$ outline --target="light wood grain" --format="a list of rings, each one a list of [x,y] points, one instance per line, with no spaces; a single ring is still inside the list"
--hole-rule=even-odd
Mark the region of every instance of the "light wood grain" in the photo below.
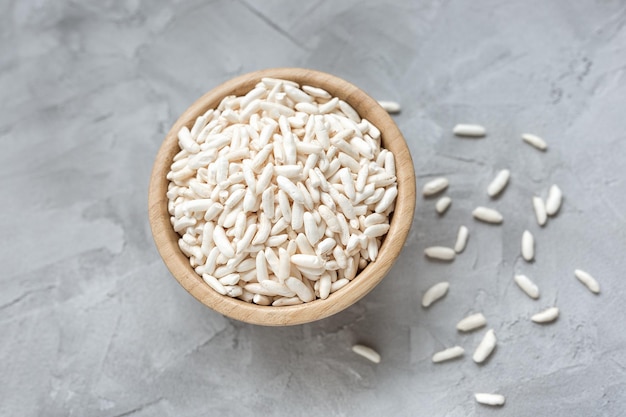
[[[395,123],[376,101],[351,83],[326,73],[301,68],[275,68],[249,73],[225,82],[201,97],[184,112],[168,132],[155,160],[149,190],[149,218],[153,236],[158,250],[166,265],[176,280],[192,295],[203,304],[226,316],[249,323],[272,326],[296,325],[322,319],[343,310],[356,302],[372,290],[385,276],[397,258],[407,237],[413,218],[416,194],[414,168],[407,144]],[[398,194],[390,228],[381,246],[377,260],[369,265],[348,285],[332,294],[325,300],[319,299],[309,303],[282,307],[260,306],[219,294],[204,283],[191,267],[188,259],[180,250],[177,243],[179,236],[171,227],[166,195],[168,183],[166,177],[174,155],[178,152],[177,133],[184,124],[191,128],[196,118],[207,110],[216,107],[224,96],[231,95],[243,95],[253,88],[264,76],[292,80],[300,84],[320,87],[350,104],[360,115],[373,123],[382,132],[382,145],[394,153],[396,160]]]

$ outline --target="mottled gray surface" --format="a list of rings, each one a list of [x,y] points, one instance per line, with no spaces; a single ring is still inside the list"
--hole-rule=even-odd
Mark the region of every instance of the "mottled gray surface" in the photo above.
[[[0,416],[259,416],[263,415],[392,416],[617,416],[626,413],[626,311],[624,281],[626,238],[626,10],[622,1],[417,1],[387,2],[365,1],[147,1],[7,0],[0,2],[0,190],[3,214],[0,218]],[[396,119],[410,144],[420,185],[435,175],[449,176],[453,206],[441,219],[434,213],[434,200],[419,199],[412,232],[400,259],[383,283],[356,306],[321,322],[289,328],[263,328],[229,320],[200,305],[171,278],[155,249],[147,221],[147,188],[152,162],[163,136],[180,113],[201,94],[237,74],[272,66],[298,66],[325,70],[352,81],[377,98],[401,101],[404,110]],[[453,327],[464,314],[482,310],[500,339],[496,353],[483,367],[469,359],[483,332],[459,335]],[[530,195],[544,194],[552,183],[560,184],[566,197],[560,215],[540,230],[532,217]],[[435,244],[451,245],[461,223],[472,230],[468,249],[451,264],[437,264],[423,259],[423,247]],[[471,219],[470,210],[477,204],[495,205],[506,216],[503,226],[480,225]],[[448,297],[426,311],[418,305],[423,290],[441,279],[452,282]],[[512,169],[512,183],[501,198],[491,203],[484,190],[489,181],[503,166]],[[488,138],[472,140],[453,138],[450,128],[458,121],[480,122],[488,128]],[[511,281],[515,271],[528,273],[542,289],[540,301],[529,300]],[[463,360],[434,366],[429,360],[433,352],[458,343],[469,351]],[[529,265],[519,259],[519,240],[525,227],[536,233],[537,261]],[[476,390],[506,394],[507,404],[500,410],[477,405],[471,396]],[[377,367],[350,353],[351,344],[358,341],[374,346],[384,358]],[[601,281],[602,295],[594,296],[573,278],[573,268],[587,269]],[[541,326],[529,322],[529,315],[555,303],[563,312],[557,323]],[[536,132],[550,143],[544,155],[519,141],[520,132]]]

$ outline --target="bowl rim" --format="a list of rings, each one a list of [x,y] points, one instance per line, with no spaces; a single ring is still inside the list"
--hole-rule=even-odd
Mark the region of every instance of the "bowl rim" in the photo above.
[[[204,94],[182,113],[166,135],[157,153],[152,170],[148,194],[148,215],[154,241],[159,253],[170,272],[183,288],[204,305],[228,317],[257,325],[278,326],[302,324],[326,318],[343,310],[355,303],[371,291],[384,278],[399,255],[406,240],[412,223],[416,197],[414,168],[410,152],[404,137],[390,115],[372,98],[359,88],[347,81],[328,73],[302,68],[270,68],[240,75],[221,84]],[[207,285],[189,264],[189,259],[178,247],[179,236],[171,226],[166,193],[169,181],[165,178],[169,171],[173,156],[179,151],[177,133],[184,124],[190,129],[196,118],[210,108],[215,108],[226,95],[244,95],[265,77],[292,80],[301,85],[309,85],[322,88],[350,104],[362,118],[368,118],[381,132],[381,145],[394,153],[396,161],[396,174],[398,185],[398,196],[389,229],[381,246],[376,261],[369,264],[345,287],[333,293],[325,300],[317,299],[311,302],[292,306],[261,306],[217,293]]]

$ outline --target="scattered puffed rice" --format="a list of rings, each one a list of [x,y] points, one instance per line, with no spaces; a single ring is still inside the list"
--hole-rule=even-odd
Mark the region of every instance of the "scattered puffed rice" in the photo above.
[[[521,135],[521,136],[524,141],[537,149],[544,151],[547,149],[547,143],[541,138],[535,135],[527,133]]]
[[[478,346],[475,351],[473,356],[473,360],[477,363],[481,363],[485,361],[491,354],[495,348],[497,341],[494,330],[490,328],[486,333]]]
[[[392,101],[387,101],[379,100],[378,102],[381,107],[386,111],[391,114],[395,114],[400,112],[401,111],[401,107],[399,103]]]
[[[455,257],[456,253],[454,249],[446,247],[438,246],[432,246],[434,247],[429,247],[424,250],[425,255],[429,258],[434,259],[446,261],[452,261]]]
[[[482,404],[494,406],[500,406],[504,405],[505,401],[505,397],[499,394],[483,393],[475,393],[474,395],[477,402]]]
[[[447,179],[443,177],[439,177],[432,180],[426,183],[423,188],[423,195],[426,197],[434,195],[442,191],[448,187],[449,183]]]
[[[422,300],[422,306],[427,308],[433,303],[441,298],[446,295],[449,288],[449,282],[441,282],[434,285],[427,290],[424,294]]]
[[[562,192],[557,185],[552,185],[549,190],[549,193],[545,203],[546,213],[549,216],[554,216],[559,210],[561,206],[562,202]]]
[[[432,358],[432,362],[438,363],[460,357],[464,354],[464,349],[458,345],[453,347],[449,348],[439,352],[435,353]]]
[[[466,317],[457,323],[456,327],[458,331],[467,332],[472,331],[486,325],[486,319],[482,313],[477,313]]]
[[[436,204],[435,207],[438,214],[444,214],[450,206],[452,202],[451,198],[447,196],[444,196],[439,199]]]
[[[376,364],[380,363],[381,359],[380,354],[371,348],[360,344],[357,344],[352,347],[352,351],[357,354],[367,359]]]
[[[521,251],[522,255],[525,260],[531,262],[534,258],[534,238],[532,234],[527,230],[525,230],[522,235],[521,246]]]
[[[597,281],[588,273],[579,269],[575,269],[574,273],[577,279],[582,283],[592,292],[596,294],[600,293],[600,287]]]
[[[536,284],[530,280],[527,276],[523,275],[515,275],[514,280],[519,287],[530,297],[534,299],[539,298],[539,290]]]
[[[486,132],[485,128],[483,126],[472,124],[458,124],[453,128],[453,132],[456,136],[475,137],[481,137],[485,136]]]
[[[489,208],[480,206],[476,208],[472,213],[474,218],[481,221],[488,223],[497,224],[502,223],[503,217],[499,212],[494,209]]]
[[[559,315],[559,309],[556,307],[552,307],[543,311],[532,316],[531,320],[536,323],[548,323],[553,321],[557,319]]]
[[[466,246],[468,239],[469,235],[469,231],[467,227],[465,226],[460,226],[457,236],[454,249],[456,253],[460,253],[463,252]]]
[[[537,222],[540,226],[544,226],[547,220],[547,215],[545,206],[543,201],[540,197],[534,196],[532,200],[535,214]]]
[[[496,176],[489,185],[487,189],[487,193],[490,197],[494,197],[501,193],[507,185],[510,177],[510,171],[506,169],[502,169]]]

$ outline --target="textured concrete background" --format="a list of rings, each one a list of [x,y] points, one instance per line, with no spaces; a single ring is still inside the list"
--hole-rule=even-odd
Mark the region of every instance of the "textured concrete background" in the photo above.
[[[621,0],[548,1],[308,1],[146,1],[7,0],[0,2],[0,192],[3,214],[0,218],[0,416],[258,416],[262,415],[391,416],[614,416],[626,414],[626,310],[624,281],[626,240],[626,8]],[[420,198],[410,237],[399,261],[384,282],[356,306],[321,322],[290,328],[263,328],[229,320],[200,305],[172,279],[154,248],[147,220],[147,188],[152,161],[164,134],[182,111],[201,94],[237,74],[273,66],[298,66],[325,70],[354,82],[376,98],[402,102],[403,112],[396,119],[412,150],[419,186],[437,174],[451,179],[452,209],[440,219],[434,212],[434,201]],[[456,333],[454,323],[471,311],[483,311],[500,339],[497,351],[485,366],[478,366],[469,359],[484,330],[468,336]],[[539,230],[533,218],[530,197],[534,193],[544,194],[553,182],[563,189],[566,201],[558,217]],[[422,249],[433,244],[452,245],[459,224],[470,226],[469,248],[450,265],[425,261]],[[491,203],[484,190],[495,173],[504,166],[512,170],[512,183],[501,198]],[[448,297],[426,311],[418,304],[424,290],[441,279],[452,282]],[[503,226],[480,225],[470,218],[472,207],[490,203],[506,216]],[[455,139],[449,132],[456,122],[478,122],[488,127],[489,137],[477,140]],[[541,286],[542,298],[533,302],[511,283],[514,272],[525,272]],[[525,227],[536,233],[537,261],[529,265],[519,259],[519,239]],[[458,343],[469,351],[464,359],[436,366],[429,361],[433,352]],[[556,303],[563,313],[556,323],[542,327],[527,320],[532,313]],[[377,367],[351,353],[350,346],[357,341],[373,345],[384,357]],[[475,404],[474,391],[503,392],[508,402],[501,410]],[[601,283],[602,293],[595,297],[573,278],[574,267],[590,271]],[[545,155],[520,142],[520,132],[536,132],[550,143]]]

